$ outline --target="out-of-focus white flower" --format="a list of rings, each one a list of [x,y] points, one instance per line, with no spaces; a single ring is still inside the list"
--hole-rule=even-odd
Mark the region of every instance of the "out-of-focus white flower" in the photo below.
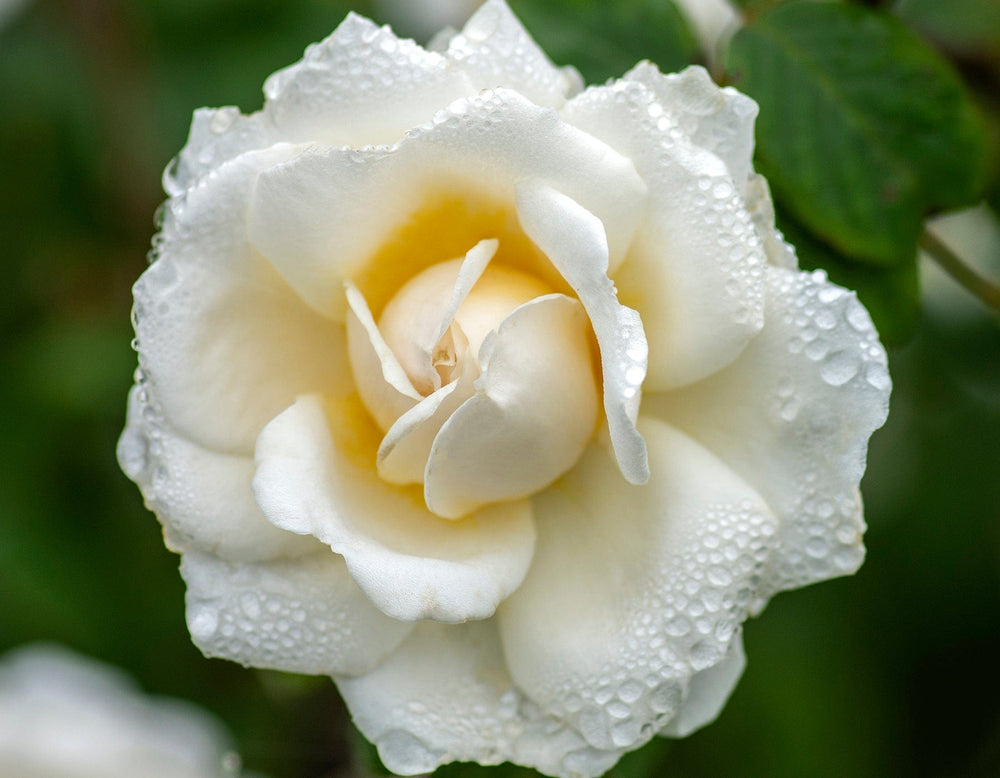
[[[938,216],[927,221],[927,229],[959,255],[975,272],[988,279],[997,277],[1000,272],[1000,264],[996,261],[1000,253],[1000,220],[984,202],[977,206]],[[967,322],[990,316],[989,309],[943,271],[940,266],[922,251],[920,257],[921,290],[928,309],[941,318]]]
[[[180,700],[144,696],[129,678],[116,669],[51,645],[34,645],[12,651],[0,659],[0,776],[7,778],[215,778],[236,775],[238,760],[227,749],[227,737],[221,724],[203,710]]]
[[[714,68],[721,55],[721,49],[729,38],[740,26],[742,22],[740,15],[729,0],[676,0],[692,27],[701,49]]]
[[[0,0],[0,30],[13,19],[29,4],[30,0]]]
[[[296,64],[267,80],[263,111],[246,117],[233,108],[196,111],[188,143],[164,177],[168,194],[152,265],[136,284],[134,312],[140,368],[118,454],[182,558],[191,635],[203,652],[251,665],[333,675],[359,727],[394,771],[418,774],[450,760],[515,761],[557,776],[596,776],[656,734],[684,735],[715,717],[744,667],[740,625],[777,591],[854,571],[863,559],[860,495],[868,437],[885,419],[890,382],[884,353],[867,313],[851,293],[797,267],[794,252],[776,231],[767,185],[751,168],[756,103],[732,89],[718,89],[700,67],[669,76],[644,62],[616,82],[583,90],[575,72],[553,67],[501,0],[490,0],[440,52],[429,52],[354,14]]]
[[[446,27],[460,28],[481,4],[483,0],[373,0],[373,4],[380,17],[390,24],[398,34],[421,41],[426,41]]]

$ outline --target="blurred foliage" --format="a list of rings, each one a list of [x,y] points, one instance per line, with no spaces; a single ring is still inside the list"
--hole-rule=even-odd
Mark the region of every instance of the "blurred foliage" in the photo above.
[[[948,317],[920,309],[914,260],[917,226],[929,208],[954,206],[990,191],[994,208],[1000,200],[995,164],[982,161],[1000,136],[1000,25],[996,0],[900,0],[896,22],[889,3],[819,6],[758,0],[727,61],[730,78],[762,103],[758,164],[774,182],[783,229],[799,248],[803,266],[826,268],[832,278],[858,290],[889,340],[911,343],[890,353],[896,388],[889,423],[873,440],[866,484],[869,560],[857,577],[782,595],[745,628],[749,668],[718,723],[680,742],[661,740],[622,760],[613,776],[1000,776],[1000,412],[1000,335],[996,319],[971,306]],[[263,78],[331,31],[348,7],[338,0],[37,0],[0,28],[0,156],[1,186],[0,394],[0,651],[33,639],[55,640],[128,669],[152,692],[189,697],[226,719],[249,766],[278,778],[363,775],[371,770],[331,682],[250,670],[200,656],[187,637],[177,559],[164,549],[157,524],[114,461],[132,370],[129,286],[145,265],[162,168],[184,143],[192,109],[205,104],[259,108]],[[514,0],[514,5],[557,62],[577,65],[590,81],[603,81],[648,56],[668,71],[700,58],[683,18],[670,0]],[[441,776],[523,776],[531,771],[458,765],[441,769]],[[991,127],[983,135],[968,94]],[[885,181],[896,185],[887,209]]]
[[[896,8],[899,16],[931,39],[940,43],[967,57],[985,56],[1000,54],[1000,3],[977,0],[950,0],[946,3],[939,0],[900,0]]]
[[[599,3],[588,0],[510,0],[511,6],[553,61],[561,65],[572,65],[579,70],[586,83],[601,83],[620,76],[642,59],[653,61],[665,72],[676,71],[697,60],[699,56],[694,39],[683,16],[672,0],[631,0],[627,2]]]
[[[726,64],[728,81],[759,102],[757,163],[776,196],[807,226],[850,257],[884,266],[912,261],[923,217],[932,210],[973,204],[984,194],[986,137],[984,123],[955,72],[944,59],[892,16],[854,5],[808,2],[785,4],[755,19],[734,36]]]
[[[982,197],[987,183],[987,126],[955,69],[929,45],[889,14],[850,4],[805,2],[783,4],[757,17],[734,36],[726,63],[728,81],[757,100],[761,107],[757,125],[757,168],[768,178],[777,201],[817,237],[804,239],[834,259],[829,267],[844,270],[851,262],[900,267],[903,275],[915,276],[916,247],[925,216],[938,209],[970,205]],[[909,284],[881,283],[900,279],[900,273],[857,270],[833,274],[879,289],[880,303],[873,306],[876,323],[898,340],[909,334],[916,290]]]

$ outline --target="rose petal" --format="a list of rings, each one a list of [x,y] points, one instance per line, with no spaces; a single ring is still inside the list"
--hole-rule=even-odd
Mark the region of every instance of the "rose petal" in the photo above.
[[[118,458],[123,470],[141,489],[146,506],[155,513],[163,525],[166,546],[177,553],[193,550],[206,551],[228,560],[253,561],[314,552],[318,546],[315,540],[280,530],[266,520],[253,498],[252,485],[254,463],[251,457],[227,455],[207,450],[172,433],[143,399],[144,387],[136,386],[130,391],[126,427],[118,443]]]
[[[338,687],[360,731],[377,746],[383,763],[396,774],[409,775],[432,772],[438,765],[453,761],[475,761],[488,766],[508,760],[536,768],[549,775],[578,778],[603,775],[619,758],[620,752],[606,752],[591,748],[567,725],[543,714],[520,694],[510,681],[495,625],[491,620],[460,625],[418,624],[405,642],[377,668],[362,677],[337,680]]]
[[[473,360],[466,359],[463,366],[463,372],[459,379],[437,390],[400,417],[387,432],[378,450],[377,464],[379,476],[390,483],[404,485],[424,482],[426,467],[433,443],[443,425],[460,406],[474,394],[474,381],[479,377],[479,371]]]
[[[440,516],[456,519],[489,502],[527,497],[544,487],[572,466],[595,431],[598,403],[591,360],[588,328],[584,311],[577,301],[559,294],[536,298],[514,309],[485,341],[478,355],[483,374],[476,383],[476,394],[449,416],[432,444],[424,476],[424,494],[428,508]]]
[[[163,173],[163,189],[171,196],[178,195],[196,183],[198,179],[230,160],[245,152],[264,148],[272,145],[283,139],[271,120],[270,116],[263,112],[258,112],[245,117],[235,105],[218,108],[201,108],[195,110],[185,146]]]
[[[253,563],[227,563],[210,554],[192,552],[184,555],[180,569],[187,586],[187,622],[193,641],[206,656],[223,658],[258,667],[313,674],[363,674],[375,666],[403,640],[413,625],[391,619],[375,608],[353,582],[341,558],[325,551],[320,554],[294,560]]]
[[[528,502],[516,501],[481,511],[457,523],[431,515],[415,491],[391,486],[379,479],[374,467],[379,435],[359,401],[303,396],[266,427],[258,440],[255,494],[266,516],[275,525],[292,532],[314,535],[344,557],[353,579],[380,609],[392,617],[409,621],[425,618],[452,622],[485,618],[520,584],[534,551],[534,527]]]
[[[671,737],[684,737],[716,719],[733,691],[746,665],[746,658],[743,647],[742,635],[737,634],[733,639],[726,657],[717,664],[695,674],[691,680],[688,693],[677,713],[658,734]]]
[[[248,153],[220,167],[182,197],[169,200],[156,259],[134,286],[134,316],[140,366],[154,405],[180,434],[203,447],[227,453],[250,454],[261,427],[301,392],[315,390],[342,393],[350,379],[342,328],[314,314],[246,241],[245,211],[252,183],[259,171],[286,157],[287,149]]]
[[[426,392],[441,389],[441,377],[434,365],[434,351],[455,319],[456,314],[496,253],[499,243],[496,239],[486,239],[479,242],[465,253],[464,258],[441,262],[407,282],[393,297],[382,313],[379,324],[387,343],[391,344],[395,354],[415,385]]]
[[[513,89],[539,105],[557,107],[561,106],[572,92],[579,89],[580,77],[573,71],[556,67],[539,47],[503,0],[489,0],[469,19],[461,33],[450,38],[447,53],[448,59],[455,68],[466,74],[478,89],[491,89],[501,86]]]
[[[352,283],[346,282],[345,289],[349,310],[347,320],[347,331],[349,358],[357,390],[363,403],[382,430],[391,427],[400,416],[409,410],[422,399],[392,350],[385,342],[372,316],[364,297]]]
[[[647,399],[642,409],[666,419],[706,445],[758,490],[781,520],[779,546],[760,595],[762,601],[776,591],[855,572],[864,557],[861,535],[864,529],[858,485],[865,468],[868,438],[886,419],[890,386],[886,355],[867,313],[853,294],[828,282],[822,270],[809,274],[773,267],[768,269],[767,326],[733,365],[699,385]]]
[[[795,248],[785,241],[783,234],[777,229],[773,202],[767,180],[758,174],[752,174],[747,186],[745,196],[747,205],[758,233],[761,237],[766,255],[770,264],[792,270],[798,270],[798,261]]]
[[[315,310],[334,319],[343,319],[345,311],[342,288],[344,279],[354,279],[376,314],[401,284],[432,264],[461,256],[482,238],[500,238],[500,253],[510,246],[495,224],[504,227],[503,208],[513,208],[514,183],[531,176],[549,183],[600,218],[607,232],[612,267],[624,257],[641,216],[645,187],[630,161],[603,143],[561,121],[557,115],[508,90],[497,90],[455,103],[432,124],[415,130],[393,148],[361,151],[313,147],[261,174],[255,187],[249,220],[250,239]],[[429,206],[457,202],[427,236],[407,242],[401,261],[381,262],[378,252]],[[366,283],[363,277],[374,261],[377,272],[394,276]],[[491,223],[479,225],[479,213],[493,213]]]
[[[622,81],[603,87],[591,88],[568,103],[562,114],[566,120],[597,136],[633,161],[650,190],[645,217],[625,264],[612,274],[624,304],[641,311],[650,347],[650,359],[645,391],[655,391],[694,382],[730,363],[762,327],[765,251],[728,168],[716,155],[691,143],[675,119],[646,86],[634,81]]]
[[[724,162],[740,192],[744,193],[751,173],[754,144],[754,122],[758,112],[758,105],[754,100],[731,87],[721,88],[714,83],[706,70],[699,66],[692,66],[679,73],[665,75],[651,62],[642,62],[625,75],[623,79],[641,83],[653,93],[658,103],[673,119],[676,124],[697,147],[710,151]]]
[[[600,351],[602,364],[604,408],[616,457],[623,475],[631,483],[644,483],[649,476],[645,445],[635,426],[648,353],[643,325],[637,312],[619,304],[614,286],[607,276],[608,248],[602,224],[596,217],[570,198],[535,181],[517,185],[518,217],[527,234],[555,266],[578,295],[590,318]]]
[[[630,486],[620,478],[610,453],[595,443],[569,475],[533,500],[538,530],[536,557],[522,587],[504,603],[497,616],[512,677],[549,714],[572,723],[595,748],[635,749],[676,716],[692,676],[722,661],[744,617],[774,541],[776,520],[758,495],[708,450],[665,423],[642,417],[639,426],[649,446],[651,477],[645,487]]]
[[[286,141],[358,146],[394,143],[410,129],[429,120],[437,108],[478,91],[462,73],[451,67],[442,55],[425,50],[410,40],[398,39],[388,27],[379,27],[366,18],[350,13],[328,38],[309,47],[301,61],[270,76],[264,86],[267,103],[265,110]]]
[[[196,109],[186,145],[164,173],[163,184],[168,194],[176,196],[223,163],[248,151],[265,148],[279,142],[319,142],[335,145],[363,146],[395,142],[413,127],[429,121],[438,107],[479,91],[465,74],[450,66],[445,56],[427,51],[411,41],[399,39],[386,27],[379,28],[367,19],[351,13],[329,37],[307,49],[302,60],[273,74],[265,84],[266,101],[263,110],[245,116],[235,106]]]
[[[456,314],[474,286],[482,276],[488,264],[496,253],[499,243],[497,239],[487,239],[479,242],[471,249],[466,254],[459,271],[452,294],[446,307],[439,326],[432,337],[428,339],[425,345],[426,355],[430,357],[432,350],[441,339],[454,320]]]

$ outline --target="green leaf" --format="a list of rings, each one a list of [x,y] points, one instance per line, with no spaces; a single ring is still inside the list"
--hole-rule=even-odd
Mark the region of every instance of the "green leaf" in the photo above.
[[[852,261],[840,254],[787,215],[779,212],[778,225],[788,241],[795,246],[801,267],[806,270],[823,269],[834,283],[855,291],[869,312],[883,342],[892,346],[901,346],[908,342],[914,333],[919,317],[919,285],[915,253],[909,261],[898,266],[882,268]]]
[[[757,100],[761,108],[757,126],[757,168],[769,178],[777,200],[803,224],[840,252],[874,264],[891,265],[911,262],[924,215],[932,210],[974,203],[985,185],[985,124],[953,69],[932,49],[891,16],[856,5],[803,2],[779,6],[756,19],[733,37],[726,64],[730,82]]]
[[[578,69],[587,83],[602,83],[611,78],[619,77],[639,61],[648,58],[666,72],[678,71],[699,59],[697,44],[684,18],[672,0],[634,0],[630,2],[596,3],[585,0],[511,0],[510,5],[532,35],[552,60],[561,65],[572,65]]]
[[[928,36],[949,46],[967,51],[995,51],[1000,49],[1000,4],[993,0],[917,0],[900,0],[894,10],[898,15]]]

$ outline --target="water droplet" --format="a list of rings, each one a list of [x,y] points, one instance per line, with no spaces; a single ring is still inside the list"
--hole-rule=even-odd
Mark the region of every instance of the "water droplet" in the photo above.
[[[637,385],[641,384],[645,376],[645,370],[639,366],[635,366],[628,368],[625,377],[627,383],[633,385]]]
[[[674,682],[666,682],[656,688],[650,693],[649,702],[650,707],[656,714],[664,714],[672,712],[679,706],[682,696],[680,686]]]
[[[629,706],[622,702],[618,701],[614,701],[607,705],[607,712],[612,718],[619,719],[624,719],[629,715],[630,711]]]
[[[728,586],[732,581],[732,576],[726,568],[720,566],[716,566],[709,569],[708,574],[708,579],[713,585],[720,586]]]
[[[703,640],[693,646],[691,650],[691,664],[694,669],[700,671],[716,664],[722,659],[722,653],[719,647],[713,643],[707,640]]]
[[[781,404],[779,411],[779,414],[782,419],[787,422],[791,422],[796,418],[801,406],[799,399],[794,397],[790,397]]]
[[[891,380],[887,368],[883,364],[876,362],[872,362],[867,365],[865,373],[865,378],[868,383],[875,388],[881,390],[887,390],[891,385]]]
[[[855,299],[849,303],[846,310],[845,317],[851,327],[860,332],[868,332],[872,327],[869,315],[861,304]]]
[[[391,730],[378,739],[377,744],[380,756],[387,767],[394,772],[401,774],[410,774],[429,773],[437,767],[440,760],[436,754],[429,749],[425,743],[410,733],[402,730]]]
[[[816,325],[820,328],[826,330],[831,330],[836,326],[837,320],[833,312],[828,309],[823,309],[818,312],[814,318]]]
[[[623,702],[630,704],[639,699],[643,692],[643,687],[638,681],[631,680],[625,682],[619,689],[618,696]]]
[[[640,735],[641,727],[639,722],[633,719],[629,719],[615,725],[611,731],[611,737],[612,741],[617,747],[626,748],[634,744]]]
[[[804,352],[808,358],[814,361],[817,361],[823,358],[827,355],[829,348],[828,344],[823,340],[814,340],[805,347]]]
[[[807,554],[812,557],[817,559],[825,557],[828,554],[829,548],[827,541],[823,538],[817,537],[813,537],[806,543],[805,548]]]
[[[822,379],[831,386],[840,386],[848,382],[857,374],[860,367],[860,359],[856,353],[848,350],[841,350],[830,354],[821,365],[820,371]]]
[[[190,633],[195,641],[204,641],[213,637],[218,627],[218,615],[216,611],[207,607],[194,607],[189,615],[188,624]]]
[[[829,286],[824,286],[819,289],[818,297],[821,302],[825,304],[829,304],[841,298],[845,293],[843,290],[837,287]]]
[[[258,618],[261,612],[260,603],[257,597],[253,594],[247,593],[242,596],[240,600],[241,607],[243,611],[249,618],[254,619]]]

